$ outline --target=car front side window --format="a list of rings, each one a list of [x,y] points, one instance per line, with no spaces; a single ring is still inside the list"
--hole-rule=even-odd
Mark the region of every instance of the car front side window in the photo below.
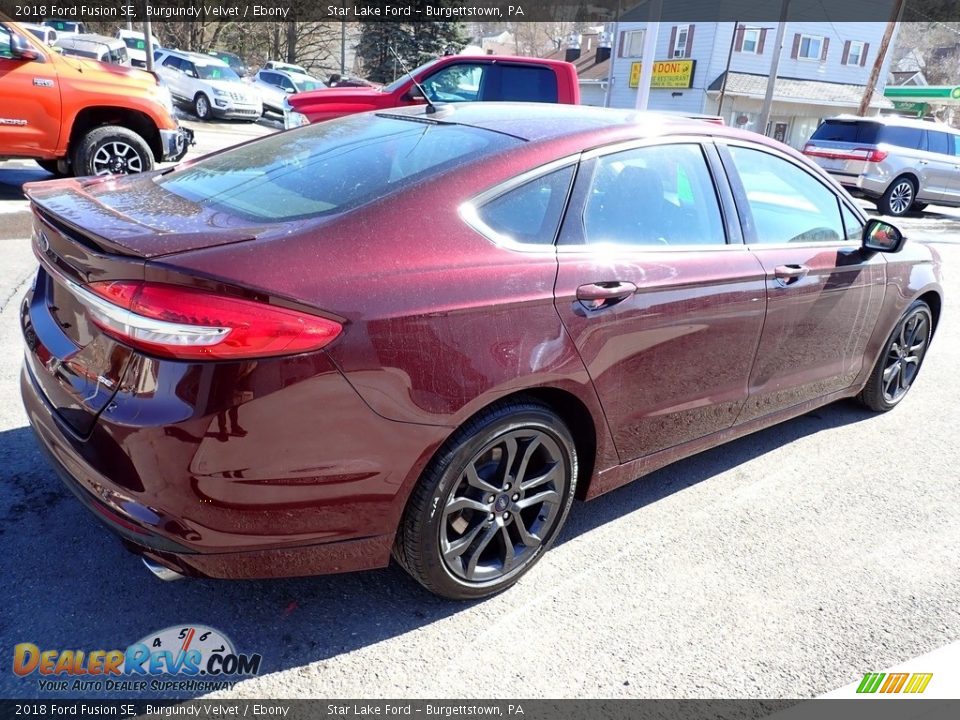
[[[746,197],[747,208],[751,214],[756,235],[754,242],[765,244],[842,241],[846,235],[840,212],[839,200],[836,194],[812,175],[791,162],[761,150],[732,145],[728,147]]]

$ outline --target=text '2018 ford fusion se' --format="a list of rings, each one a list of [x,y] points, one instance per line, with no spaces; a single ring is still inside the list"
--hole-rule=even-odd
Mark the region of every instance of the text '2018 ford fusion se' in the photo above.
[[[575,497],[591,499],[672,461],[849,396],[880,412],[899,404],[917,376],[941,312],[939,259],[927,246],[906,242],[895,227],[867,218],[838,185],[801,155],[767,138],[693,120],[578,107],[494,103],[364,114],[284,132],[166,170],[137,176],[58,180],[29,186],[40,270],[21,308],[26,357],[22,375],[23,400],[40,444],[70,488],[160,575],[244,578],[303,575],[383,567],[393,555],[424,587],[449,598],[476,598],[503,590],[527,572],[556,538]]]

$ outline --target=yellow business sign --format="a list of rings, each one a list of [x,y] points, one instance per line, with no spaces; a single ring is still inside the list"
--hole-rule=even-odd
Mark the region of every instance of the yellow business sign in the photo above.
[[[693,79],[696,61],[691,59],[677,59],[675,60],[659,60],[654,62],[651,85],[652,88],[691,88]],[[628,87],[637,88],[639,84],[643,62],[632,62]]]

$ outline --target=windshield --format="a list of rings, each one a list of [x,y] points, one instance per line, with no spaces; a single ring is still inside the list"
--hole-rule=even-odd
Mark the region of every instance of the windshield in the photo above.
[[[259,222],[284,221],[325,215],[379,199],[415,182],[521,143],[517,138],[467,126],[435,124],[364,113],[313,125],[268,137],[201,160],[157,179],[157,184],[172,194],[215,209],[238,214]]]
[[[224,80],[231,81],[235,80],[240,81],[239,77],[232,69],[225,65],[205,65],[197,64],[196,68],[199,78],[207,80]]]
[[[305,79],[291,78],[298,92],[303,92],[321,89],[328,87],[323,82],[313,79]]]
[[[382,88],[382,92],[391,93],[399,89],[405,84],[411,80],[412,76],[418,75],[422,71],[432,66],[438,62],[440,58],[437,58],[426,63],[420,66],[411,72],[404,75],[398,78],[388,85]]]

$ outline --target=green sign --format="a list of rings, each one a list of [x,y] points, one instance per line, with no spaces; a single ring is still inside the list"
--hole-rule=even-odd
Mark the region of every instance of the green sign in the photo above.
[[[917,117],[923,117],[928,113],[929,107],[928,103],[919,102],[893,101],[894,107],[897,110],[898,114],[905,114],[914,115]]]

